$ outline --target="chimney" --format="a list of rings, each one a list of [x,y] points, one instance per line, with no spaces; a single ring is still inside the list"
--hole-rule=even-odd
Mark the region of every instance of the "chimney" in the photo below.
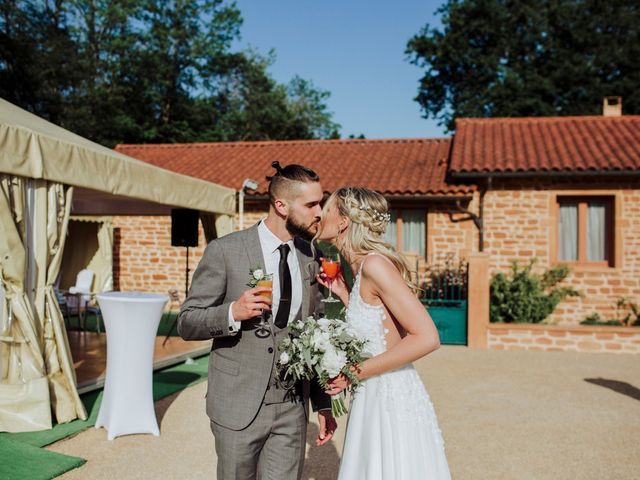
[[[611,117],[622,116],[622,97],[618,96],[608,96],[603,98],[603,116]]]

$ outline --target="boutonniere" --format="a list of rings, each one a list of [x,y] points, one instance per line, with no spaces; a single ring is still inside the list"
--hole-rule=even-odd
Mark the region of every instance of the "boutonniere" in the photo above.
[[[263,280],[266,276],[264,269],[259,265],[254,269],[250,269],[250,280],[247,286],[254,288],[257,286],[259,281]]]

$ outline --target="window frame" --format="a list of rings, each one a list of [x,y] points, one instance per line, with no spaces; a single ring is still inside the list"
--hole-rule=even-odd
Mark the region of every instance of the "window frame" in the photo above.
[[[409,205],[390,205],[389,211],[397,211],[398,215],[396,219],[396,243],[391,245],[394,246],[398,252],[405,254],[416,255],[417,257],[426,259],[428,254],[428,224],[429,212],[427,206]],[[410,251],[405,252],[402,246],[403,244],[403,217],[402,213],[407,210],[424,210],[424,232],[425,251],[423,257],[417,252]]]
[[[616,217],[620,209],[620,196],[613,192],[599,192],[572,191],[559,193],[552,196],[552,213],[551,261],[556,264],[566,264],[577,270],[597,270],[601,269],[609,270],[620,266],[621,254],[620,236],[617,227],[618,223]],[[588,203],[594,201],[605,202],[605,246],[607,259],[603,261],[588,261],[587,256],[587,221]],[[560,236],[559,227],[560,209],[561,203],[576,203],[578,207],[578,230],[577,234],[578,242],[578,260],[563,260],[558,257]]]

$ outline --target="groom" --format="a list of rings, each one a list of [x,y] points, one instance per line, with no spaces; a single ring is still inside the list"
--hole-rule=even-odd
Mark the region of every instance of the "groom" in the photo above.
[[[286,383],[276,369],[278,342],[287,336],[289,323],[306,317],[317,310],[321,296],[316,277],[319,267],[309,242],[318,229],[323,192],[316,172],[299,165],[291,165],[281,168],[278,162],[273,162],[276,174],[270,178],[269,193],[270,208],[266,218],[253,227],[210,242],[194,274],[190,292],[181,309],[178,320],[178,331],[185,340],[213,339],[208,368],[209,376],[206,409],[211,422],[218,460],[217,475],[218,480],[239,479],[255,479],[257,474],[263,479],[284,480],[300,479],[305,452],[308,397],[318,414],[320,432],[316,442],[319,446],[330,440],[336,427],[330,408],[330,399],[314,381],[291,385]],[[263,295],[268,289],[247,287],[252,278],[249,271],[257,268],[273,274],[273,303]],[[265,336],[259,327],[262,309],[271,310],[268,321],[270,332]]]

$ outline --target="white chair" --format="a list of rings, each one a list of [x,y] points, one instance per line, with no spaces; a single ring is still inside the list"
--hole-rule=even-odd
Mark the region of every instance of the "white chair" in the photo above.
[[[73,311],[78,315],[80,323],[80,328],[84,331],[84,324],[87,310],[91,308],[88,305],[92,298],[91,290],[94,278],[94,272],[88,269],[82,269],[77,275],[75,285],[69,288],[67,298],[67,307],[69,312]],[[100,322],[99,317],[96,319],[99,332]],[[92,308],[92,313],[95,313]]]

